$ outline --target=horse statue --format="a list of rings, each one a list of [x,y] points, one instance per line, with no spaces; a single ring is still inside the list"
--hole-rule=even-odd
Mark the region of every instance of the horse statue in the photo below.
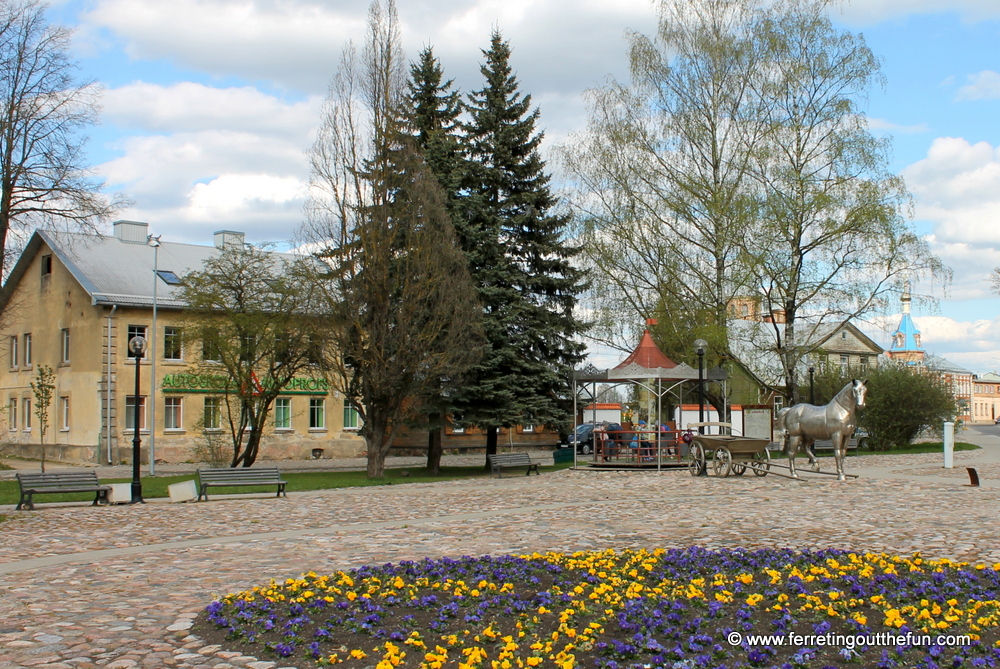
[[[812,451],[812,447],[816,439],[831,439],[833,444],[838,480],[846,480],[843,465],[847,445],[857,426],[856,416],[857,408],[864,408],[868,381],[851,380],[825,407],[808,404],[797,404],[779,411],[777,418],[777,428],[787,449],[790,473],[793,478],[798,478],[794,461],[800,445],[804,446],[812,466],[818,469],[818,464]]]

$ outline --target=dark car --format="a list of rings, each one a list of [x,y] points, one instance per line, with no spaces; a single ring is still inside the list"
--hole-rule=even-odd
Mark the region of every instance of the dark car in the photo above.
[[[587,423],[578,425],[574,433],[569,435],[568,442],[569,447],[576,447],[577,453],[584,454],[589,454],[593,452],[593,438],[595,425],[592,423]]]

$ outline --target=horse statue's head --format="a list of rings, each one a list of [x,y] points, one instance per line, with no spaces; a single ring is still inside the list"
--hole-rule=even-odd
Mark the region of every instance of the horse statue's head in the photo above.
[[[860,408],[864,408],[866,401],[867,385],[867,380],[862,381],[856,380],[852,380],[851,389],[851,393],[857,407]]]

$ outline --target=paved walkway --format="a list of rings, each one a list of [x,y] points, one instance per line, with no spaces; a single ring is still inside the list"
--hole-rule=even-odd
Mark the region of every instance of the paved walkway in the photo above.
[[[288,497],[217,498],[208,503],[100,507],[39,504],[37,512],[7,512],[0,531],[0,667],[55,669],[189,667],[268,669],[277,665],[209,646],[186,633],[192,619],[214,596],[310,570],[327,571],[369,563],[472,554],[635,547],[827,547],[912,553],[989,563],[1000,562],[1000,546],[995,533],[1000,497],[1000,438],[970,430],[961,439],[982,444],[982,451],[956,453],[956,470],[942,470],[940,455],[851,457],[848,470],[863,476],[842,484],[830,478],[797,482],[776,477],[693,478],[685,470],[664,473],[565,471],[538,476],[291,493]],[[984,488],[966,487],[965,464],[975,465],[984,479]]]

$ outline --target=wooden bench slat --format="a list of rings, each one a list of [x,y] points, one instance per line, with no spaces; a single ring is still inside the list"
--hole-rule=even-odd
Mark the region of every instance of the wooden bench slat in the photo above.
[[[528,454],[522,452],[518,453],[493,454],[488,456],[491,467],[491,478],[495,472],[502,479],[502,470],[506,468],[526,467],[525,476],[529,475],[533,470],[537,476],[541,474],[538,469],[539,463],[533,462]]]
[[[95,471],[88,472],[40,473],[18,472],[16,476],[20,491],[20,498],[15,510],[20,510],[26,507],[30,510],[34,510],[33,495],[40,494],[95,492],[94,506],[102,502],[107,503],[107,494],[111,490],[110,486],[100,484]]]
[[[276,497],[287,496],[285,492],[286,481],[282,480],[281,473],[277,467],[261,467],[257,468],[225,468],[203,469],[197,470],[199,481],[199,502],[203,496],[208,501],[207,491],[208,487],[249,486],[265,486],[274,485],[278,486]]]

